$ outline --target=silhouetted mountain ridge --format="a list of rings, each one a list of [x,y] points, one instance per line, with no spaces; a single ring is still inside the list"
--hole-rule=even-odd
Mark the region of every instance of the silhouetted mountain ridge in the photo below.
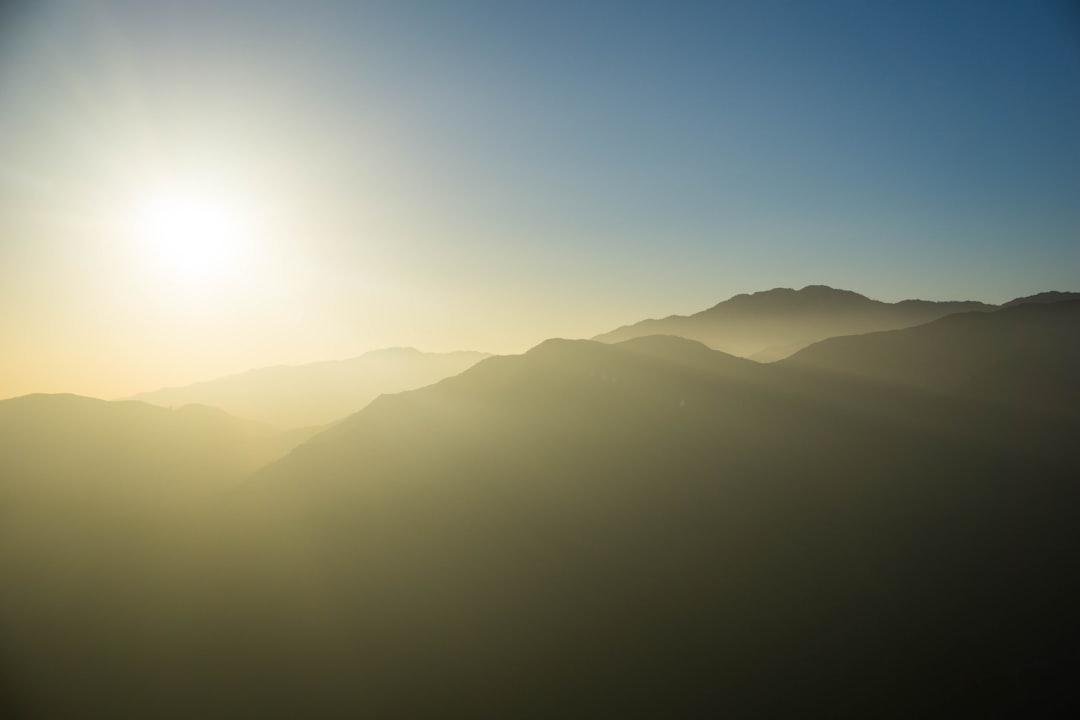
[[[88,503],[24,534],[13,522],[1,523],[0,571],[23,581],[0,588],[0,628],[35,680],[27,704],[81,714],[142,717],[693,717],[720,712],[736,717],[1046,715],[1073,696],[1077,641],[1080,461],[1071,448],[1080,425],[1076,414],[1027,402],[1028,393],[1001,392],[1015,378],[1033,378],[1066,401],[1076,397],[1076,301],[952,315],[918,327],[826,340],[781,363],[759,364],[674,335],[635,337],[620,343],[551,339],[520,355],[490,357],[427,387],[382,396],[277,461],[183,511],[148,511],[130,528]],[[73,467],[137,468],[207,462],[207,436],[169,428],[170,452],[156,453],[154,424],[216,423],[228,417],[208,408],[165,409],[76,398],[32,398],[0,403],[0,457],[43,456],[71,444]],[[81,443],[137,460],[87,465]],[[71,518],[106,531],[68,537]],[[7,521],[28,516],[6,503]]]
[[[852,291],[832,288],[824,285],[810,285],[798,290],[787,288],[778,288],[752,293],[739,294],[710,308],[690,316],[695,317],[712,312],[721,312],[732,306],[741,306],[761,311],[777,308],[791,308],[799,310],[807,310],[815,306],[840,307],[855,307],[884,304]]]
[[[878,301],[852,291],[835,289],[824,285],[810,285],[799,290],[781,288],[734,296],[707,309],[687,316],[673,315],[663,319],[649,319],[596,336],[596,341],[615,342],[643,335],[675,335],[701,341],[711,348],[764,362],[775,361],[813,343],[830,337],[904,328],[922,324],[953,313],[994,310],[999,306],[973,301],[932,301],[909,299],[894,303]],[[1012,301],[1006,305],[1030,302],[1053,302],[1067,298],[1071,294],[1051,292]]]
[[[1027,666],[1041,667],[1039,702],[1049,702],[1071,687],[1068,638],[1075,632],[1073,552],[1080,544],[1073,516],[1078,462],[1066,448],[1076,423],[996,403],[999,398],[921,389],[791,362],[760,365],[676,337],[644,337],[617,344],[551,339],[522,355],[491,358],[430,387],[384,397],[256,476],[235,499],[252,548],[264,547],[269,534],[282,556],[318,558],[321,609],[334,636],[370,674],[349,689],[316,683],[345,706],[409,715],[517,716],[524,712],[586,716],[686,714],[719,697],[734,715],[866,715],[886,703],[900,715],[939,712],[946,708],[1029,709]],[[910,339],[941,326],[957,344],[977,344],[965,357],[1009,354],[1018,315],[1061,339],[1071,309],[1064,305],[954,316],[925,327],[878,334]],[[231,579],[254,594],[251,605],[279,602],[256,588],[290,587],[290,571],[279,565],[266,575],[245,571]],[[441,680],[423,696],[412,690],[435,667]],[[284,631],[277,652],[295,653]],[[844,357],[857,358],[862,350],[844,345]]]
[[[1042,303],[1047,304],[1070,300],[1075,300],[1080,299],[1080,292],[1070,292],[1051,291],[1014,299],[1004,304],[1000,307],[1010,307],[1023,304]]]
[[[166,388],[133,396],[137,400],[164,406],[175,406],[195,403],[215,406],[242,417],[249,417],[286,428],[323,425],[340,419],[360,409],[378,395],[417,388],[458,373],[488,355],[475,352],[425,353],[413,348],[399,347],[373,351],[353,358],[291,366],[285,365],[253,369],[245,372],[187,386]]]

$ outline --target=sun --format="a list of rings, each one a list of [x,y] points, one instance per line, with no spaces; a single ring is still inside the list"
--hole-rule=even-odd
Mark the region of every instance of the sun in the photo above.
[[[192,285],[215,283],[243,273],[249,250],[251,222],[238,203],[229,201],[223,194],[185,190],[163,190],[149,195],[136,204],[132,224],[138,242],[159,268],[176,279]]]

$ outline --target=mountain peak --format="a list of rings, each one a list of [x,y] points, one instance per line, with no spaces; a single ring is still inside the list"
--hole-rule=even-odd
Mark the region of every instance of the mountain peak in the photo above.
[[[831,305],[844,304],[852,305],[874,303],[878,302],[852,291],[834,288],[824,285],[808,285],[798,290],[780,287],[748,294],[738,294],[727,300],[723,301],[703,312],[707,313],[730,307],[742,309],[753,307],[768,309],[783,307],[827,304]]]
[[[843,297],[853,299],[870,300],[865,295],[848,290],[836,288],[825,285],[808,285],[796,292],[805,296],[816,296]]]
[[[823,296],[850,297],[865,298],[865,296],[850,290],[836,288],[826,285],[815,284],[805,286],[800,289],[796,289],[785,287],[776,287],[771,289],[749,293],[743,293],[734,296],[730,299],[749,297],[787,297],[798,296],[802,297]]]
[[[896,303],[883,302],[852,291],[816,284],[796,289],[779,287],[750,294],[739,294],[702,311],[686,316],[677,315],[658,320],[647,320],[618,328],[593,338],[605,342],[618,342],[645,335],[673,335],[699,341],[712,349],[765,362],[770,362],[785,357],[810,344],[829,337],[895,329],[921,324],[955,312],[988,311],[997,307],[975,302],[930,302],[913,300]]]

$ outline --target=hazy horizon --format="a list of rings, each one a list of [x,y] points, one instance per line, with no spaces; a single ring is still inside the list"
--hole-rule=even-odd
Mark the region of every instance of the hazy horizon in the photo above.
[[[752,294],[785,289],[799,290],[803,287],[823,286],[821,282],[793,288],[776,286],[731,294],[704,306],[664,313],[630,317],[623,322],[605,325],[595,332],[585,332],[580,334],[554,333],[526,340],[519,344],[506,344],[500,352],[463,347],[434,350],[410,345],[396,345],[367,348],[351,354],[327,357],[297,358],[282,362],[266,361],[254,358],[255,365],[242,365],[227,369],[223,366],[213,365],[207,370],[208,374],[193,376],[189,371],[174,375],[171,382],[124,381],[108,392],[91,392],[94,378],[81,388],[72,385],[66,380],[60,379],[28,387],[24,392],[3,393],[0,385],[0,400],[38,393],[49,394],[73,394],[112,400],[123,400],[160,390],[168,390],[246,375],[252,371],[313,366],[355,359],[388,350],[407,349],[430,355],[446,355],[458,353],[478,353],[496,355],[521,354],[548,339],[584,339],[601,335],[621,327],[632,325],[643,320],[660,319],[671,316],[690,315],[741,294]],[[991,305],[999,305],[1017,298],[1060,289],[1048,288],[1017,296],[1008,296],[996,301],[974,298],[898,296],[894,298],[875,297],[864,293],[857,293],[870,299],[895,304],[905,300],[921,300],[934,302],[965,301],[981,302]],[[164,371],[153,367],[147,377],[165,377]],[[849,288],[834,288],[838,290],[852,290]]]
[[[5,4],[0,29],[0,398],[35,392],[72,392],[108,398],[273,365],[338,359],[389,346],[519,353],[549,337],[589,337],[644,318],[696,312],[738,293],[822,283],[879,299],[978,300],[995,303],[1046,290],[1070,290],[1080,259],[1080,21],[1064,2],[915,2],[883,7],[851,3],[593,3],[572,9],[544,3],[322,2],[52,0]]]
[[[685,337],[651,335],[619,341],[549,339],[522,355],[492,357],[430,373],[357,375],[332,366],[251,375],[269,382],[218,386],[220,401],[288,418],[323,410],[327,424],[288,431],[209,407],[38,395],[0,401],[0,571],[13,581],[0,585],[0,716],[22,720],[80,717],[697,718],[722,712],[735,717],[1049,717],[1074,715],[1080,576],[1076,570],[1080,460],[1073,449],[1080,427],[1080,294],[949,314],[895,330],[829,337],[770,364],[735,357]],[[768,338],[797,318],[820,334],[861,316],[889,324],[912,306],[881,305],[818,289],[738,301],[707,315],[754,319]],[[387,393],[386,381],[397,379],[413,390]]]

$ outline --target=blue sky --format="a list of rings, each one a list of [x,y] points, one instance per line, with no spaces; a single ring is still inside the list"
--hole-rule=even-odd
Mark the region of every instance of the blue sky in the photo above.
[[[299,86],[281,89],[309,108],[312,131],[326,124],[338,147],[324,165],[345,188],[374,182],[346,160],[379,135],[379,180],[415,205],[477,229],[476,253],[518,245],[523,257],[540,254],[539,245],[591,267],[626,265],[635,278],[656,270],[689,277],[707,293],[724,295],[723,284],[748,274],[755,283],[847,282],[868,293],[1004,298],[1015,291],[1067,283],[1076,268],[1080,189],[1080,21],[1066,3],[1044,2],[850,2],[574,3],[478,2],[282,4],[275,9],[239,4],[207,43],[236,65],[268,68]],[[182,66],[209,15],[192,10],[171,31]],[[735,272],[699,281],[691,264],[724,264]],[[155,13],[147,10],[140,22],[156,37]]]
[[[1075,289],[1080,251],[1080,12],[1066,0],[850,2],[350,2],[87,0],[33,3],[8,13],[0,39],[0,198],[9,238],[0,279],[22,277],[59,257],[96,257],[92,241],[62,230],[29,227],[27,207],[55,214],[90,212],[120,176],[140,177],[148,158],[236,178],[267,206],[294,211],[284,244],[307,275],[289,278],[305,316],[333,318],[299,355],[266,359],[298,360],[385,344],[518,350],[551,335],[590,335],[641,317],[698,310],[738,292],[825,282],[891,301],[904,298],[1005,300],[1046,289]],[[41,298],[6,297],[31,313]]]

